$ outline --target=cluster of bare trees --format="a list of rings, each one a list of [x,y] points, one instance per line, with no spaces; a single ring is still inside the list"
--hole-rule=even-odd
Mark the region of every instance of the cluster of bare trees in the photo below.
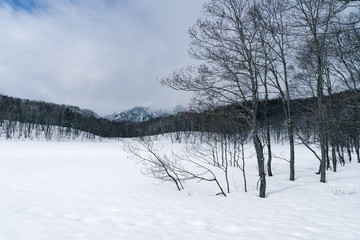
[[[98,138],[93,134],[89,132],[84,132],[70,127],[66,127],[51,125],[38,124],[34,123],[13,121],[6,120],[2,120],[0,123],[0,137],[8,139],[12,139],[47,140],[62,140],[71,139],[90,140]]]
[[[274,96],[280,96],[286,121],[290,152],[290,180],[295,180],[295,157],[294,148],[295,136],[293,125],[291,99],[298,96],[312,96],[316,98],[315,118],[316,132],[315,140],[320,145],[320,181],[325,183],[329,151],[331,151],[334,164],[336,164],[336,147],[334,130],[337,123],[327,120],[332,119],[330,114],[340,114],[329,111],[332,103],[331,96],[336,92],[342,90],[351,90],[354,94],[354,115],[359,114],[358,91],[360,80],[359,56],[360,44],[360,10],[358,1],[342,0],[292,0],[288,1],[276,0],[212,0],[204,5],[204,15],[189,32],[191,40],[190,55],[202,63],[197,66],[192,66],[181,69],[163,79],[162,83],[174,89],[195,92],[194,105],[207,108],[220,105],[235,104],[241,107],[238,115],[250,130],[256,152],[260,182],[259,197],[265,197],[266,189],[264,149],[264,141],[271,152],[270,130],[267,130],[267,137],[263,141],[257,120],[259,101],[265,101]],[[359,130],[358,119],[353,125],[358,136]],[[271,159],[268,159],[268,170],[271,175]],[[325,97],[331,99],[325,103]]]
[[[244,146],[248,139],[247,133],[228,133],[207,133],[200,143],[187,144],[185,148],[175,152],[164,152],[161,145],[157,144],[153,136],[142,137],[134,139],[126,145],[125,149],[128,153],[142,164],[144,174],[161,181],[168,181],[174,183],[179,191],[183,190],[185,181],[193,180],[215,184],[218,190],[217,195],[221,195],[226,196],[231,190],[231,183],[233,179],[229,179],[229,176],[238,175],[240,170],[243,181],[243,189],[247,193],[247,184],[245,166],[246,159]]]

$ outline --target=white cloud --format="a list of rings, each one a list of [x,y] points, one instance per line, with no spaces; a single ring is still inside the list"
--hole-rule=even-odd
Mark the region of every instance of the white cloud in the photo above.
[[[187,30],[200,15],[202,0],[136,0],[102,1],[96,0],[78,1],[70,0],[52,1],[42,1],[46,7],[29,12],[16,10],[5,4],[0,7],[0,29],[2,33],[0,40],[0,93],[13,96],[76,105],[93,110],[100,114],[107,114],[119,109],[129,108],[138,105],[152,106],[156,108],[172,106],[186,102],[187,95],[162,87],[155,78],[168,75],[173,71],[192,62],[187,55],[188,39]]]

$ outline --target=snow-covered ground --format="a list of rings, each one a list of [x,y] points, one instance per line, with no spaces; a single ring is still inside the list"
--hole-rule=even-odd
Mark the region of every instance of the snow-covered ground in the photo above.
[[[360,164],[352,163],[338,169],[338,173],[328,172],[328,182],[324,184],[319,182],[319,176],[314,174],[318,167],[318,163],[309,151],[297,145],[296,162],[297,177],[295,182],[288,181],[288,162],[274,158],[274,177],[267,179],[267,199],[257,198],[256,183],[256,164],[254,160],[247,161],[249,193],[243,193],[242,183],[232,184],[233,192],[226,197],[214,196],[211,186],[193,183],[187,184],[185,190],[179,193],[171,183],[154,184],[154,180],[142,175],[140,170],[141,166],[127,157],[121,141],[73,142],[9,141],[0,140],[0,239],[9,240],[48,240],[81,239],[87,240],[152,239],[202,239],[206,240],[233,239],[325,239],[360,239]],[[274,151],[279,155],[287,150],[287,146],[276,145]]]

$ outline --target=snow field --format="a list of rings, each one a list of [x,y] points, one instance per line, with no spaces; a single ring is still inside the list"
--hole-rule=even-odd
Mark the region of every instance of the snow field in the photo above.
[[[297,146],[296,159],[296,182],[288,181],[288,163],[279,159],[274,159],[273,170],[275,176],[267,179],[267,199],[257,198],[256,184],[257,180],[256,163],[254,159],[247,160],[248,193],[244,193],[240,173],[235,170],[230,178],[232,192],[228,197],[214,196],[217,190],[213,184],[186,182],[184,191],[178,192],[172,183],[157,184],[154,180],[141,174],[141,165],[128,158],[123,149],[123,141],[88,142],[54,142],[10,141],[0,140],[0,239],[11,240],[52,240],[75,239],[93,240],[138,239],[218,239],[360,239],[360,164],[352,163],[338,169],[338,173],[327,172],[328,182],[324,184],[319,182],[319,176],[314,174],[318,167],[318,163],[311,153],[301,146]],[[274,152],[279,156],[287,151],[287,145],[274,145]],[[163,140],[164,148],[180,148],[182,144],[173,144]]]

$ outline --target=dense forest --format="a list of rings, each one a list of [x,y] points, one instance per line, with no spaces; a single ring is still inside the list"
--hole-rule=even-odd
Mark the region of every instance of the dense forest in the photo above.
[[[93,138],[95,135],[103,137],[110,137],[131,136],[125,131],[127,130],[126,123],[115,123],[103,118],[99,118],[93,111],[81,109],[78,107],[48,103],[41,101],[33,101],[10,97],[1,95],[0,98],[0,114],[2,129],[6,134],[6,138],[13,138],[15,132],[26,138],[32,131],[44,131],[47,139],[51,139],[58,127],[65,128],[69,130],[72,129],[88,133],[88,138]],[[15,126],[22,131],[14,131]]]
[[[41,131],[47,140],[58,139],[60,134],[63,138],[67,138],[69,134],[75,135],[85,132],[85,137],[90,139],[96,136],[108,138],[115,138],[134,137],[169,133],[173,133],[179,142],[185,133],[189,134],[193,132],[208,133],[234,134],[240,132],[249,136],[250,131],[241,113],[241,106],[234,104],[201,111],[185,111],[172,116],[158,118],[143,122],[114,122],[100,117],[92,111],[81,109],[79,107],[27,100],[0,95],[0,117],[2,131],[7,138],[27,138],[33,132],[40,136]],[[336,138],[338,155],[342,156],[341,160],[344,161],[344,149],[351,152],[355,149],[359,160],[359,114],[356,103],[359,99],[353,99],[359,96],[360,92],[347,91],[333,94],[331,99],[326,97],[328,124],[332,123],[337,127],[329,134]],[[294,128],[298,137],[308,143],[316,141],[316,98],[292,99],[292,112]],[[281,99],[277,98],[259,104],[257,120],[265,139],[266,125],[266,120],[268,117],[272,139],[277,142],[282,141],[287,141],[286,126]]]

